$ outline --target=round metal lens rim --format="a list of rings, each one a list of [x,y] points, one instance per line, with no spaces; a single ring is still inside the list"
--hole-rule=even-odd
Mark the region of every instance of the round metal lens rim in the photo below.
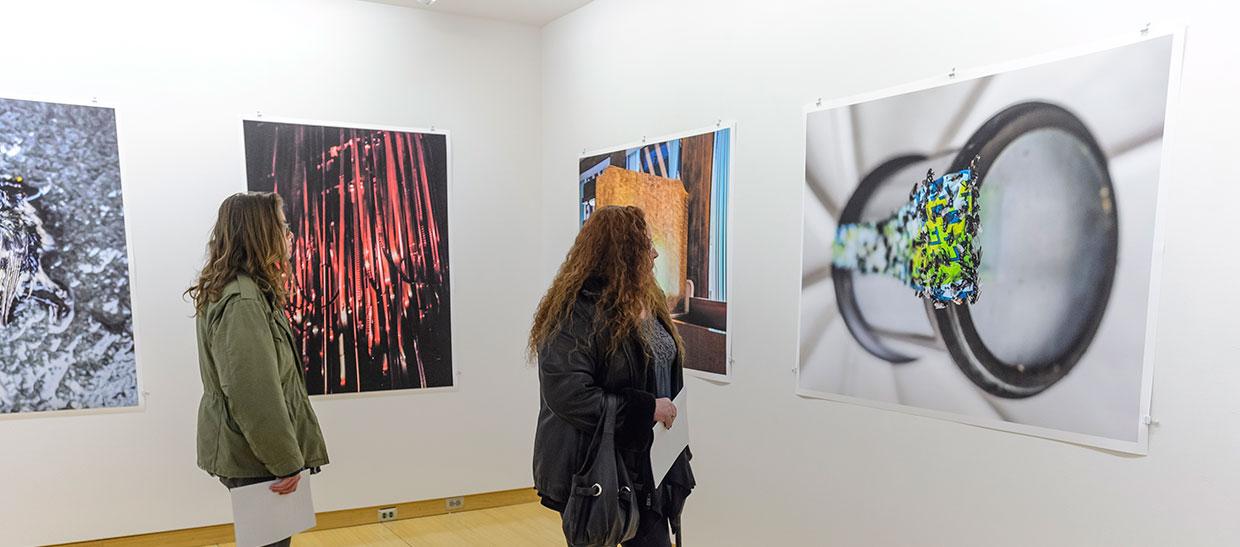
[[[1118,210],[1114,205],[1110,210],[1111,219],[1104,259],[1109,275],[1104,276],[1099,287],[1102,295],[1087,312],[1087,318],[1082,328],[1062,352],[1048,362],[1029,367],[1022,367],[1002,361],[989,350],[976,329],[968,306],[950,305],[943,309],[935,309],[927,302],[927,307],[953,360],[972,382],[991,394],[1006,398],[1023,398],[1038,394],[1056,383],[1068,374],[1088,348],[1097,332],[1109,301],[1118,258]],[[952,162],[950,173],[967,168],[972,160],[980,155],[977,165],[977,175],[983,186],[987,183],[985,177],[994,158],[1019,137],[1034,130],[1054,128],[1064,131],[1084,144],[1103,174],[1100,189],[1104,188],[1114,197],[1114,190],[1105,154],[1085,124],[1076,116],[1062,107],[1044,102],[1025,102],[1007,108],[991,118],[971,136]],[[985,287],[981,286],[981,297],[986,299]]]
[[[835,292],[837,306],[846,326],[854,338],[868,353],[893,364],[902,364],[911,362],[917,359],[889,348],[866,320],[858,304],[853,283],[854,271],[833,266],[831,271]],[[862,179],[842,210],[837,221],[837,226],[861,221],[861,215],[866,205],[878,189],[889,177],[914,164],[927,160],[927,156],[918,154],[908,154],[895,157],[881,164]]]

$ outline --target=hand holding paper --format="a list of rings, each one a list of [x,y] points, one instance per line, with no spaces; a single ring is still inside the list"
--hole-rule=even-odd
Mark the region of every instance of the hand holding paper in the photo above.
[[[651,449],[651,466],[656,488],[660,486],[667,473],[683,451],[687,448],[689,443],[687,401],[687,389],[683,387],[680,392],[673,401],[675,407],[673,424],[671,428],[665,427],[663,423],[656,423],[653,427],[654,440]]]
[[[238,547],[261,547],[284,539],[315,526],[316,520],[311,494],[310,480],[303,472],[295,491],[283,495],[272,490],[272,485],[279,481],[272,481],[231,489],[235,528],[235,540]]]
[[[669,429],[674,422],[677,415],[677,407],[670,399],[664,398],[660,398],[655,401],[656,405],[655,409],[654,418],[657,423],[662,424]]]
[[[301,477],[301,473],[296,475],[274,481],[269,488],[271,491],[281,495],[286,495],[295,492]]]

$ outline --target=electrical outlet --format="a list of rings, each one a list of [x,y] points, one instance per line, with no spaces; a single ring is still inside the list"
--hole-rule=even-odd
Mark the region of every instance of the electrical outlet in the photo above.
[[[379,509],[378,514],[378,518],[379,522],[383,522],[395,520],[397,517],[397,507],[390,507],[388,508],[383,508]]]
[[[464,508],[464,501],[463,497],[452,497],[446,499],[446,507],[447,511],[460,510]]]

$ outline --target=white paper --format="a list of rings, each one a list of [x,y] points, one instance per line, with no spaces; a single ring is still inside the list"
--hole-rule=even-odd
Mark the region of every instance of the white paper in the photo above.
[[[296,491],[286,495],[280,495],[270,490],[272,481],[231,489],[235,528],[235,541],[238,547],[261,547],[285,539],[315,526],[316,519],[312,501],[309,473],[303,472]]]
[[[689,434],[686,387],[682,387],[680,392],[673,401],[677,411],[672,428],[667,430],[662,423],[656,423],[653,428],[654,434],[653,444],[651,448],[651,468],[657,489],[674,463],[689,444]]]

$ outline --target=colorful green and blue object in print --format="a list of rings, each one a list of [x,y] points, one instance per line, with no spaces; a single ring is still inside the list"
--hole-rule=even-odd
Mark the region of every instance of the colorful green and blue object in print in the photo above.
[[[977,274],[982,255],[975,239],[979,229],[980,207],[977,198],[981,182],[976,174],[975,161],[969,167],[935,179],[932,169],[910,192],[909,201],[888,218],[880,221],[843,224],[838,227],[833,247],[833,263],[834,267],[866,274],[883,274],[892,276],[914,289],[916,296],[930,300],[939,309],[950,303],[976,302],[979,294]]]

